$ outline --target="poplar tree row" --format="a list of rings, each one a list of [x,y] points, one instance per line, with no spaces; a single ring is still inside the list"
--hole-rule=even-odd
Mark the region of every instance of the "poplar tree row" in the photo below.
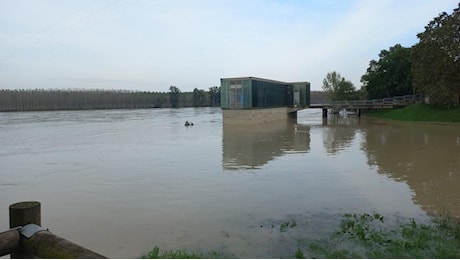
[[[79,90],[71,89],[67,90],[51,89],[53,90],[42,89],[0,90],[0,111],[29,111],[52,110],[70,110],[93,109],[127,109],[150,108],[184,107],[199,106],[220,106],[220,89],[217,87],[210,88],[210,91],[198,90],[191,92],[180,92],[179,88],[174,87],[179,92],[146,92],[119,90]],[[198,91],[200,95],[193,94]]]

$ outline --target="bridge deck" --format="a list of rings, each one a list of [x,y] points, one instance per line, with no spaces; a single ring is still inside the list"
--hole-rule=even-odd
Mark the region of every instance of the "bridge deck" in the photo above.
[[[365,108],[369,109],[376,108],[386,108],[403,107],[415,103],[419,102],[423,99],[421,95],[407,95],[405,96],[399,96],[391,98],[378,99],[368,100],[361,100],[339,101],[334,101],[329,103],[317,104],[310,104],[309,108],[334,109],[361,109]]]

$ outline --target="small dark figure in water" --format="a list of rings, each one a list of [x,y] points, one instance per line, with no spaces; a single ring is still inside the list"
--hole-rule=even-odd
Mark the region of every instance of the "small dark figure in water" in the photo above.
[[[190,122],[186,121],[184,125],[187,126],[193,126],[194,125],[193,122]]]

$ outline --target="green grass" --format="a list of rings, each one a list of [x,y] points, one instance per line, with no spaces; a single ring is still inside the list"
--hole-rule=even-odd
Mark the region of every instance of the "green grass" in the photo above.
[[[458,221],[446,218],[437,219],[431,224],[419,224],[413,219],[394,228],[388,228],[384,226],[384,217],[378,214],[345,214],[341,221],[339,230],[332,234],[326,239],[314,242],[307,245],[300,245],[294,255],[297,258],[392,258],[460,258],[460,225]]]
[[[443,122],[460,122],[460,107],[456,107],[448,109],[435,107],[424,104],[413,104],[403,108],[391,109],[378,109],[365,112],[365,115],[386,119],[396,120],[411,121]]]
[[[279,230],[281,233],[286,232],[287,232],[289,228],[293,228],[297,226],[297,224],[296,220],[292,219],[291,220],[283,222],[284,223],[281,223]]]
[[[211,259],[230,258],[234,258],[234,256],[225,254],[221,252],[215,251],[210,251],[206,253],[189,251],[190,250],[162,250],[156,245],[148,254],[143,256],[142,258],[147,259]]]
[[[382,259],[407,258],[460,258],[460,220],[445,217],[434,219],[430,224],[418,223],[413,219],[391,224],[385,223],[384,216],[377,213],[365,214],[344,214],[337,226],[336,230],[326,235],[321,239],[308,239],[309,234],[304,234],[290,241],[294,247],[289,258],[378,258]],[[163,258],[183,259],[198,258],[235,258],[237,256],[216,251],[210,251],[206,253],[200,253],[184,250],[162,250],[156,245],[153,250],[143,257],[152,259]],[[293,218],[281,223],[279,232],[286,236],[297,226],[297,221]]]

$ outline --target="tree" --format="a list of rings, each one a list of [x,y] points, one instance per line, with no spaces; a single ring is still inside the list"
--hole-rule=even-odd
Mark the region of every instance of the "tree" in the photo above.
[[[328,96],[332,101],[349,100],[358,99],[357,92],[352,82],[346,80],[338,73],[334,71],[327,74],[325,79],[323,80],[323,84],[322,89]]]
[[[220,87],[214,86],[210,88],[209,89],[209,100],[210,106],[220,106],[221,100],[221,96]]]
[[[460,2],[458,6],[450,16],[445,11],[434,19],[425,27],[425,31],[417,35],[420,41],[413,48],[413,67],[412,71],[414,78],[414,85],[417,90],[429,97],[430,103],[441,106],[449,107],[460,102]]]
[[[169,91],[169,98],[171,107],[177,108],[179,105],[179,101],[181,92],[180,89],[174,86],[170,86]]]
[[[193,106],[196,107],[201,107],[206,106],[208,105],[206,101],[206,94],[204,90],[199,90],[196,88],[194,88],[193,93]]]
[[[365,74],[361,77],[361,81],[363,84],[363,90],[367,93],[367,99],[373,99],[399,96],[413,94],[412,77],[411,68],[412,64],[411,59],[411,48],[402,47],[399,43],[394,46],[389,48],[389,50],[383,50],[379,53],[379,61],[371,60],[368,68]]]

